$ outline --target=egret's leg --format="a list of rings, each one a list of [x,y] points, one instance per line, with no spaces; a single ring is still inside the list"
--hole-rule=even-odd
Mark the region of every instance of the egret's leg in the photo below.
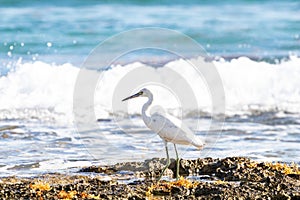
[[[167,142],[166,141],[164,142],[165,144],[166,153],[167,157],[167,161],[166,165],[163,169],[158,180],[159,182],[162,177],[165,171],[169,166],[170,164],[170,160],[168,151]]]
[[[175,143],[174,145],[176,156],[176,180],[178,180],[179,176],[179,160],[180,162],[177,150]]]

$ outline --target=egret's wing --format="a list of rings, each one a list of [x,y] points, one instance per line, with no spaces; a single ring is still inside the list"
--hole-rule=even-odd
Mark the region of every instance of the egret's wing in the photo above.
[[[179,144],[184,144],[186,145],[191,144],[199,148],[203,146],[203,143],[200,138],[197,137],[182,121],[171,115],[167,114],[154,113],[151,117],[151,121],[147,126],[155,132],[159,134],[160,137],[167,141]]]

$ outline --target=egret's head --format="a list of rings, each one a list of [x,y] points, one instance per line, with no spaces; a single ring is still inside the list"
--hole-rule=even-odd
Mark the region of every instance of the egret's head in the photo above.
[[[148,89],[144,88],[137,93],[133,95],[123,99],[122,101],[125,101],[133,98],[140,97],[148,97],[152,96],[152,94]]]

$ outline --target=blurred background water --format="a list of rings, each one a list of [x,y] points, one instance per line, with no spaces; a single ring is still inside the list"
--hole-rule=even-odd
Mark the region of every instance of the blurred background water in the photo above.
[[[64,1],[2,1],[0,2],[1,16],[1,42],[0,49],[2,53],[1,59],[5,61],[12,61],[21,57],[25,60],[35,59],[49,62],[62,63],[69,62],[77,64],[81,62],[90,51],[101,42],[114,34],[134,28],[151,27],[161,27],[173,29],[188,35],[205,47],[208,53],[212,55],[232,58],[243,55],[257,60],[266,59],[270,61],[288,57],[292,54],[299,54],[300,45],[299,2],[290,0],[282,2],[270,1],[248,1],[244,0],[220,1],[200,1],[179,2],[175,1],[170,2],[158,0],[144,1]]]
[[[99,122],[99,129],[108,139],[113,138],[109,146],[94,146],[103,152],[101,159],[93,160],[82,142],[97,141],[99,135],[94,130],[78,136],[73,122],[72,109],[72,95],[77,74],[82,63],[92,49],[109,37],[134,28],[153,27],[169,28],[186,34],[203,46],[219,71],[224,84],[227,102],[226,113],[226,121],[223,132],[216,145],[199,152],[191,147],[180,147],[184,158],[192,158],[204,156],[220,157],[231,156],[248,156],[258,160],[299,162],[300,122],[300,57],[300,2],[296,0],[278,1],[239,0],[221,1],[190,1],[186,2],[154,0],[144,1],[131,0],[125,1],[96,1],[92,0],[82,1],[38,1],[0,0],[0,122],[1,126],[0,137],[0,167],[1,175],[27,175],[50,171],[62,171],[91,163],[106,164],[128,160],[142,160],[156,156],[164,156],[163,145],[159,137],[150,131],[143,125],[138,115],[131,118],[138,126],[130,127],[132,134],[125,134],[113,120],[110,111],[98,104],[99,118],[107,119]],[[204,108],[203,115],[186,115],[186,122],[194,128],[195,119],[206,128],[209,121],[209,115]],[[163,66],[170,61],[176,66],[181,63],[154,53],[150,55],[149,60],[154,60]],[[138,58],[145,55],[137,51],[134,58],[120,61],[121,66],[142,65]],[[109,85],[124,73],[114,67],[105,85]],[[127,41],[107,49],[107,53],[113,53],[115,48],[127,42],[135,42],[133,37],[131,41]],[[205,135],[205,128],[196,128],[196,134]],[[109,101],[110,95],[104,100]],[[150,67],[152,63],[146,63]]]

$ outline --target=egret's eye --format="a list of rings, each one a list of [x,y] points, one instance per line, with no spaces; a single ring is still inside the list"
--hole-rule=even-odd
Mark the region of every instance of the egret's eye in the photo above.
[[[139,95],[142,95],[144,93],[141,91],[140,90]]]

